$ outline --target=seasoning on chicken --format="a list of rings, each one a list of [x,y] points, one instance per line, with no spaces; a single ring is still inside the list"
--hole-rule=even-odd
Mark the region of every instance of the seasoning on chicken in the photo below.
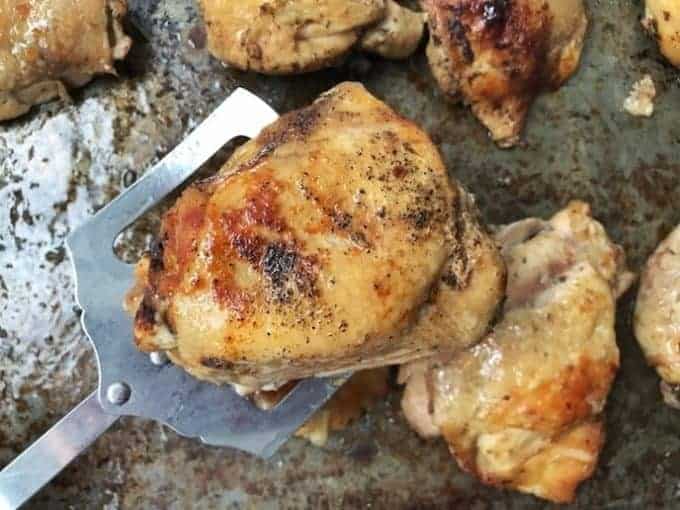
[[[587,20],[582,0],[421,0],[427,12],[431,36],[427,51],[431,69],[439,85],[445,94],[454,99],[462,98],[471,108],[474,114],[488,129],[492,138],[500,147],[509,147],[518,143],[528,110],[535,97],[541,92],[558,88],[577,70],[587,25]]]
[[[386,9],[384,17],[378,24],[371,27],[364,33],[360,42],[360,47],[365,51],[377,54],[387,59],[405,59],[416,51],[423,36],[425,21],[424,14],[413,11],[400,5],[393,0],[385,0]]]
[[[126,0],[0,0],[0,121],[17,117],[25,113],[33,106],[59,97],[68,98],[67,88],[83,86],[97,73],[115,74],[114,60],[125,58],[132,42],[123,32],[121,21],[127,10]]]
[[[643,26],[656,38],[660,51],[668,60],[672,64],[677,67],[680,67],[680,4],[675,0],[646,0],[645,7],[645,15],[642,21]]]
[[[501,321],[482,342],[457,355],[424,360],[401,367],[400,380],[407,383],[402,402],[404,413],[417,432],[426,437],[443,436],[461,468],[473,474],[485,483],[518,490],[557,502],[570,501],[578,484],[592,475],[604,438],[602,410],[619,364],[614,326],[616,298],[632,283],[632,275],[626,271],[622,249],[610,241],[601,225],[591,218],[588,204],[573,202],[548,221],[529,219],[501,228],[496,236],[508,268],[507,296]]]
[[[164,217],[158,241],[138,268],[138,284],[128,305],[135,311],[135,342],[144,351],[167,350],[171,359],[196,377],[218,383],[242,384],[245,391],[278,388],[286,382],[306,377],[397,364],[473,343],[484,334],[501,298],[505,269],[496,247],[477,222],[474,204],[455,181],[450,180],[436,147],[422,130],[397,114],[358,84],[344,83],[321,96],[312,106],[285,115],[236,152],[216,177],[190,186]]]
[[[641,278],[634,317],[634,327],[636,336],[650,365],[654,367],[662,379],[661,388],[665,402],[673,407],[680,408],[680,331],[680,225],[659,245],[647,262]]]
[[[209,51],[218,59],[236,68],[267,74],[285,74],[309,72],[334,65],[356,45],[390,58],[402,58],[415,51],[424,29],[424,22],[420,15],[399,6],[391,0],[240,0],[200,0],[207,31]],[[361,43],[362,35],[368,30],[366,39]]]

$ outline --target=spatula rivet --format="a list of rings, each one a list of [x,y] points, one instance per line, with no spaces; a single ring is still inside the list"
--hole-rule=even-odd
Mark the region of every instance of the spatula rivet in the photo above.
[[[107,389],[107,399],[111,404],[116,405],[122,405],[126,403],[129,399],[131,394],[131,390],[129,386],[122,382],[111,383]]]
[[[157,366],[161,366],[165,365],[168,361],[168,358],[164,351],[155,351],[150,353],[150,360],[153,364]]]

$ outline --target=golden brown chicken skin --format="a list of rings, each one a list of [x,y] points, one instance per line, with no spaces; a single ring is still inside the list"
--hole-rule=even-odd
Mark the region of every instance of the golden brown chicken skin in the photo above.
[[[678,397],[680,385],[680,227],[676,227],[658,247],[648,260],[641,276],[640,286],[635,308],[634,323],[635,333],[649,364],[655,368],[662,379],[661,388],[666,403],[680,409],[680,402]]]
[[[391,0],[200,0],[207,31],[209,51],[218,59],[236,68],[274,75],[309,72],[334,65],[355,46],[391,58],[403,58],[415,51],[424,31],[424,21],[420,15],[400,6]]]
[[[677,67],[680,67],[680,4],[675,0],[646,0],[645,5],[645,15],[642,21],[643,25],[656,39],[661,52],[668,60],[672,64]]]
[[[507,296],[501,321],[482,342],[453,357],[421,361],[402,367],[399,378],[407,383],[401,405],[409,422],[423,437],[443,436],[460,466],[488,484],[511,488],[557,502],[570,502],[578,485],[593,473],[604,438],[602,411],[619,363],[614,327],[616,297],[630,285],[633,276],[626,271],[622,249],[610,241],[601,225],[592,219],[587,204],[573,202],[549,221],[529,219],[502,228],[496,235],[508,268]]]
[[[329,91],[309,107],[287,114],[239,149],[216,177],[189,187],[165,216],[158,243],[138,268],[138,287],[132,294],[144,297],[129,304],[136,311],[135,340],[142,351],[166,350],[173,361],[197,377],[216,382],[236,383],[255,390],[275,388],[289,381],[310,376],[400,363],[478,340],[485,332],[502,294],[504,268],[498,251],[477,222],[472,202],[458,184],[449,178],[438,151],[426,134],[355,83],[344,83]],[[422,319],[441,325],[433,335],[420,334],[417,327]],[[460,323],[447,318],[461,314]],[[440,309],[447,306],[445,319]]]
[[[82,86],[98,73],[114,73],[113,60],[125,58],[132,41],[122,32],[121,21],[127,9],[126,0],[0,0],[0,121],[10,119],[24,114],[34,105],[48,101],[58,96],[67,97],[66,88]]]
[[[577,70],[588,21],[581,0],[420,0],[427,13],[431,36],[427,51],[431,69],[440,87],[446,95],[455,99],[462,98],[471,108],[475,116],[487,127],[493,140],[501,147],[509,147],[518,143],[528,109],[536,96],[541,92],[557,88]]]

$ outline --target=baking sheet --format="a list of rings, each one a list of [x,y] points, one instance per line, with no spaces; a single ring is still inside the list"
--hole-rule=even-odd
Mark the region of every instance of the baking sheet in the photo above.
[[[558,93],[541,97],[532,110],[523,147],[509,151],[498,150],[466,109],[446,104],[429,77],[423,54],[399,63],[355,57],[338,69],[295,78],[266,78],[229,71],[206,55],[200,20],[192,0],[131,1],[141,29],[132,55],[121,69],[121,80],[103,78],[76,94],[71,105],[50,104],[0,128],[0,466],[4,465],[96,387],[94,356],[79,326],[70,267],[63,248],[64,236],[176,144],[237,85],[249,87],[282,112],[308,103],[320,92],[345,79],[360,79],[370,90],[429,131],[442,150],[451,172],[475,194],[487,221],[498,224],[531,215],[549,215],[574,197],[588,200],[615,240],[623,244],[635,271],[663,235],[680,220],[680,124],[680,74],[665,64],[639,27],[642,0],[589,0],[591,27],[580,72]],[[31,508],[467,508],[542,508],[551,506],[529,496],[486,488],[458,470],[442,441],[422,442],[404,425],[395,395],[320,450],[294,438],[269,463],[181,438],[156,423],[124,418],[27,506]],[[581,487],[574,508],[668,508],[680,506],[680,413],[663,406],[657,389],[658,377],[645,365],[631,333],[632,290],[620,303],[617,329],[623,364],[607,407],[608,438],[595,476]],[[621,110],[632,83],[649,72],[660,90],[653,119],[635,119]],[[124,251],[143,243],[153,217],[123,243]]]

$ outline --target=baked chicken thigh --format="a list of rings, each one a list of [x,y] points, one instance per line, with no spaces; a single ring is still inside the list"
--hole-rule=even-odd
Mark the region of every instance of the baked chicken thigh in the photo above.
[[[661,389],[666,403],[680,409],[680,401],[678,397],[678,390],[680,383],[680,225],[661,243],[647,262],[641,278],[634,317],[635,334],[650,365],[654,367],[662,378]]]
[[[529,108],[536,95],[543,91],[557,88],[577,70],[587,25],[587,20],[582,0],[420,0],[427,12],[431,36],[427,52],[432,71],[439,85],[446,95],[455,99],[461,98],[470,105],[474,114],[488,129],[492,138],[499,146],[508,147],[517,144]]]
[[[476,342],[485,332],[503,293],[504,267],[496,247],[477,222],[475,208],[465,191],[449,178],[438,151],[425,133],[368,93],[360,84],[344,83],[324,94],[310,106],[285,115],[235,152],[217,176],[189,187],[164,217],[158,241],[138,267],[138,284],[127,303],[136,313],[134,337],[139,348],[145,351],[166,350],[171,359],[196,377],[218,383],[236,383],[247,390],[272,389],[294,379],[401,363]]]
[[[508,268],[507,296],[501,320],[482,342],[452,357],[438,357],[401,367],[400,379],[406,383],[402,406],[407,419],[419,434],[425,437],[443,436],[460,466],[489,484],[512,488],[558,502],[571,501],[577,485],[592,474],[604,439],[602,411],[619,363],[614,327],[615,300],[631,283],[632,275],[625,270],[623,251],[609,240],[602,226],[590,217],[589,206],[580,202],[573,202],[550,220],[528,219],[501,228],[496,235]]]
[[[423,34],[424,20],[421,15],[400,6],[391,0],[200,0],[207,31],[209,51],[217,58],[235,68],[269,74],[286,74],[312,71],[333,65],[356,45],[389,58],[402,58],[414,52]]]
[[[645,7],[645,15],[642,21],[643,26],[656,38],[661,53],[676,67],[680,67],[680,4],[675,0],[646,0]]]
[[[114,73],[113,60],[125,58],[132,42],[123,32],[121,21],[127,9],[125,0],[0,0],[0,121],[10,119],[24,114],[34,105],[48,101],[58,96],[67,97],[66,88],[82,86],[98,73]]]

